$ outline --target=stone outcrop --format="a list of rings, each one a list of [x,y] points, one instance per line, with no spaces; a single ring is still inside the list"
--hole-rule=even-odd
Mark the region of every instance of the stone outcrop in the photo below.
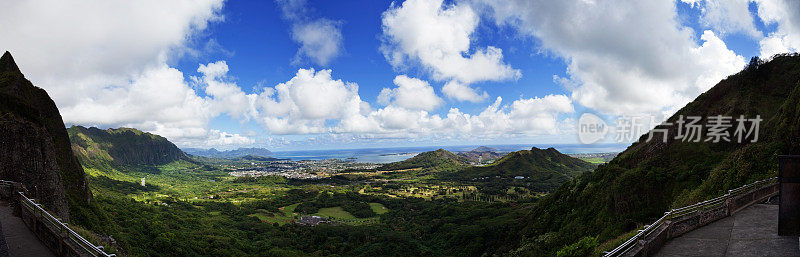
[[[53,213],[68,219],[68,204],[72,203],[83,206],[88,205],[92,198],[88,186],[83,169],[72,151],[67,133],[61,116],[54,102],[44,90],[33,85],[20,71],[9,51],[0,58],[0,118],[0,148],[2,152],[0,156],[0,179],[9,180],[18,180]]]
[[[54,214],[63,217],[68,217],[68,208],[58,164],[53,149],[53,143],[47,130],[35,124],[21,119],[10,113],[0,116],[0,159],[3,163],[0,167],[0,177],[4,180],[14,181],[23,183],[30,193],[29,197],[36,199]]]

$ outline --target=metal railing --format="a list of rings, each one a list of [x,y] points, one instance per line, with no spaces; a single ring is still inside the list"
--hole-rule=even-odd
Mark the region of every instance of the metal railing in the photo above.
[[[0,180],[0,186],[9,187],[7,193],[2,197],[10,197],[19,204],[19,214],[28,227],[36,234],[40,241],[54,252],[62,256],[83,256],[106,257],[113,257],[117,255],[113,254],[107,254],[102,246],[95,245],[77,233],[59,218],[57,218],[43,208],[41,204],[36,203],[33,199],[27,197],[23,186],[17,182]]]
[[[661,245],[647,245],[651,244],[662,244],[667,240],[689,231],[695,228],[728,216],[767,197],[775,194],[778,190],[778,178],[774,177],[746,185],[728,191],[725,195],[701,202],[665,212],[663,216],[651,224],[646,226],[635,235],[614,249],[605,253],[605,257],[620,256],[649,256],[649,249],[657,250]],[[680,224],[682,221],[689,224]]]

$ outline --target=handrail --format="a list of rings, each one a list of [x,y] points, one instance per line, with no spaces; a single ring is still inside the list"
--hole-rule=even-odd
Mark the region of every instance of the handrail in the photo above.
[[[70,228],[67,223],[62,222],[61,219],[55,217],[32,199],[25,196],[24,187],[20,187],[24,191],[17,191],[16,193],[22,208],[24,208],[33,214],[38,223],[40,220],[53,230],[52,232],[57,233],[66,241],[65,243],[76,246],[76,251],[82,251],[78,255],[83,256],[106,257],[115,257],[115,254],[106,254],[102,246],[96,246]],[[12,186],[12,192],[14,184],[22,185],[12,181],[0,180],[0,186]]]
[[[635,235],[614,249],[605,253],[604,257],[620,256],[624,255],[634,248],[638,242],[647,238],[658,228],[670,221],[676,221],[691,215],[695,215],[699,210],[707,210],[723,206],[730,207],[730,200],[754,191],[775,185],[778,181],[777,177],[770,178],[758,181],[730,190],[724,195],[701,202],[668,211],[660,218],[651,224],[646,226]]]

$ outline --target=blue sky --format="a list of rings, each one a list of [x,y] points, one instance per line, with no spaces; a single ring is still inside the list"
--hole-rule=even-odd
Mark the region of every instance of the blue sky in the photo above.
[[[574,121],[584,112],[596,113],[608,120],[624,115],[666,117],[723,78],[740,70],[752,55],[766,58],[778,52],[795,51],[800,47],[798,3],[780,0],[734,1],[698,0],[620,3],[616,1],[455,1],[419,0],[397,1],[234,1],[206,0],[199,2],[109,2],[103,5],[30,2],[1,2],[0,47],[13,53],[28,78],[51,93],[68,125],[108,127],[133,127],[163,135],[182,147],[214,147],[224,149],[254,146],[280,150],[407,146],[526,143],[534,144],[575,143]],[[55,8],[65,10],[53,15]]]

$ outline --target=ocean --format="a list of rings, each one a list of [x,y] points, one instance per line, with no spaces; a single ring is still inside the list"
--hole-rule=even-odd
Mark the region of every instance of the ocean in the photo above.
[[[481,145],[464,145],[462,146],[451,146],[437,147],[433,146],[415,147],[370,148],[358,149],[313,150],[275,151],[271,157],[289,159],[296,161],[303,160],[315,160],[334,159],[351,160],[356,162],[369,163],[387,163],[405,160],[414,156],[419,153],[423,152],[436,150],[440,148],[453,152],[469,151]],[[551,147],[565,154],[586,153],[620,152],[627,148],[628,144],[565,144],[543,145],[532,144],[534,145],[484,145],[484,146],[497,149],[498,152],[507,152],[530,149],[534,147],[545,149]]]

